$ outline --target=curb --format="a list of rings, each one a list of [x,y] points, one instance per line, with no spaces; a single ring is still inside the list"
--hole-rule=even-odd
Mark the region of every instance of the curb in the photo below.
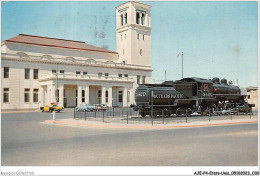
[[[219,123],[207,124],[183,125],[165,126],[130,126],[112,125],[99,125],[87,124],[68,122],[52,120],[45,120],[45,123],[59,124],[63,125],[80,126],[88,127],[105,128],[118,128],[135,129],[161,129],[178,128],[183,128],[200,127],[217,126],[226,125],[241,124],[245,124],[258,123],[258,120],[254,121],[237,122]]]

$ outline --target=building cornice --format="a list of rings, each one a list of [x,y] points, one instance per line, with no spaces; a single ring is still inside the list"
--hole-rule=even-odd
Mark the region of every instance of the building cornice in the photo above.
[[[26,57],[17,55],[18,54],[10,54],[2,53],[2,60],[10,61],[14,61],[32,63],[52,64],[53,64],[77,66],[83,66],[81,67],[87,66],[91,67],[104,68],[123,69],[128,70],[134,70],[147,71],[151,72],[152,70],[153,69],[149,66],[145,66],[128,64],[118,63],[114,63],[95,61],[94,63],[90,62],[87,62],[87,60],[78,60],[76,59],[72,61],[70,60],[66,60],[66,58],[53,58],[53,57],[50,59],[49,60],[39,56],[31,56],[27,55]]]
[[[151,32],[152,27],[151,29],[151,27],[138,24],[130,24],[122,26],[121,26],[117,28],[116,29],[117,32],[122,32],[128,30],[129,28],[137,30],[143,30],[141,31]]]
[[[147,8],[150,8],[152,6],[147,4],[146,4],[135,1],[130,1],[126,2],[120,5],[115,7],[116,9],[121,8],[127,4],[129,3],[136,4],[143,6]]]

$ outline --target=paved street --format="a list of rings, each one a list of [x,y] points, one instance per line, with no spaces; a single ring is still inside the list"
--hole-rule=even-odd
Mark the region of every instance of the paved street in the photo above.
[[[10,114],[6,113],[2,114],[2,142],[2,166],[246,166],[256,166],[257,162],[258,150],[257,146],[258,142],[257,137],[258,137],[257,124],[247,124],[220,126],[157,130],[129,129],[108,129],[81,127],[75,127],[49,124],[43,123],[46,119],[51,119],[51,113],[31,112],[26,113],[14,113]],[[64,112],[62,113],[57,113],[57,118],[72,118],[73,112]]]

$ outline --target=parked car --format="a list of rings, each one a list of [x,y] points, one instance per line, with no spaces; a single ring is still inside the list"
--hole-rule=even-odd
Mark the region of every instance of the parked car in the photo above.
[[[105,104],[95,104],[95,106],[96,108],[94,109],[99,110],[108,110],[108,106]]]
[[[80,104],[80,105],[76,107],[76,111],[94,111],[95,110],[95,106],[89,104],[83,103]]]
[[[57,104],[52,103],[50,104],[49,104],[43,107],[40,107],[40,109],[43,113],[45,111],[50,112],[54,112],[52,111],[58,112],[63,111],[64,108],[56,105]]]

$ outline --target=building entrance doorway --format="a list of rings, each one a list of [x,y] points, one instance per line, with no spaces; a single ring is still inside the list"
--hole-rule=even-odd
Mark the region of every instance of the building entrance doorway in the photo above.
[[[65,84],[64,87],[64,92],[63,90],[64,96],[63,94],[64,100],[64,107],[69,108],[76,107],[77,105],[77,85],[71,85]]]

